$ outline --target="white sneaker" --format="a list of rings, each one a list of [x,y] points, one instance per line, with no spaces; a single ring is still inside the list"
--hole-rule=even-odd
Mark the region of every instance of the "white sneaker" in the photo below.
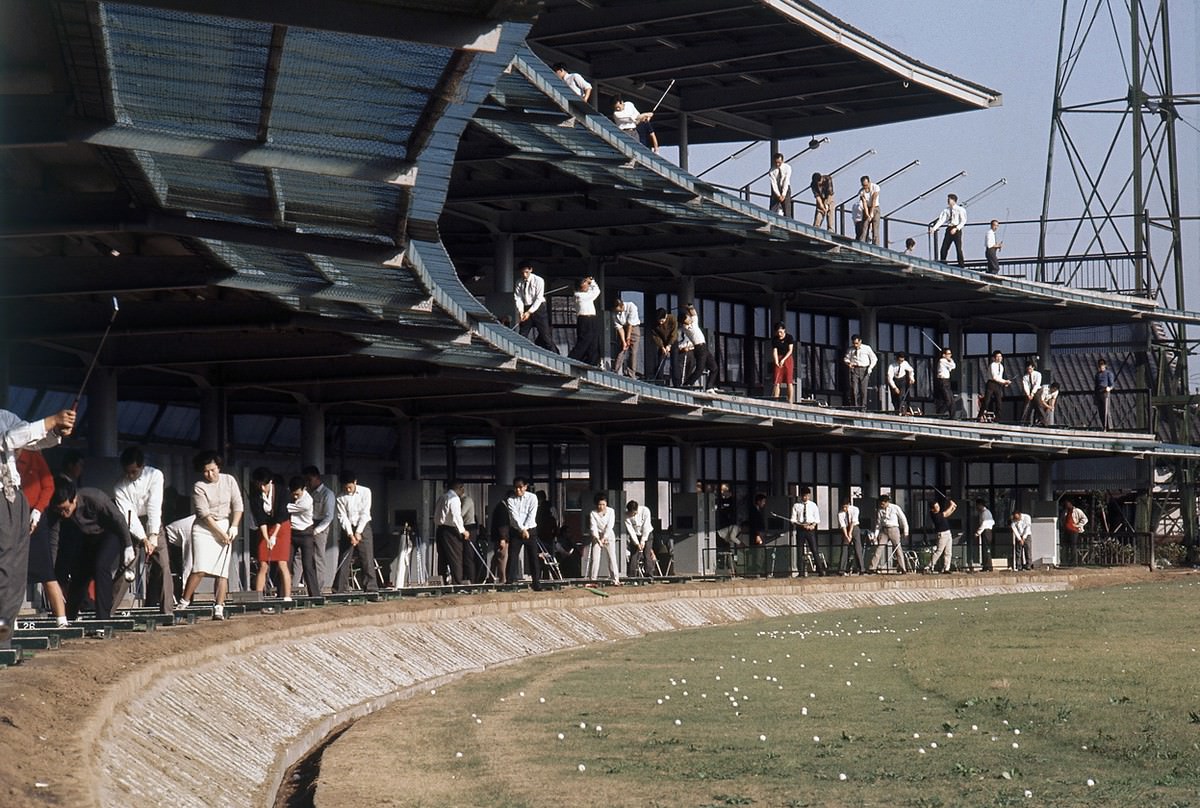
[[[226,619],[223,604],[215,604],[213,612],[213,619],[222,621]]]
[[[283,603],[284,602],[293,602],[293,598],[290,596],[286,596],[282,598]]]
[[[187,610],[190,606],[190,601],[184,599],[180,599],[177,603],[176,610]]]
[[[57,618],[57,627],[69,627],[69,622],[67,616],[62,616]]]

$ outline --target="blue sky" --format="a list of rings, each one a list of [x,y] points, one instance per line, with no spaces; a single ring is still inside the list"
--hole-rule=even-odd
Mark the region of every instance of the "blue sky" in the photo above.
[[[921,164],[885,185],[882,208],[886,213],[960,170],[968,175],[905,209],[901,216],[918,221],[932,220],[943,206],[948,191],[965,200],[1003,177],[1007,184],[970,207],[971,221],[1038,219],[1042,206],[1062,4],[1048,0],[960,0],[943,13],[937,4],[908,0],[868,3],[858,0],[826,0],[820,4],[833,15],[923,63],[1002,92],[1004,105],[999,108],[830,135],[830,142],[792,163],[799,185],[813,172],[838,166],[870,148],[877,152],[838,177],[838,199],[848,196],[859,175],[885,176],[915,159]],[[1111,31],[1089,38],[1086,54],[1072,80],[1070,102],[1124,96],[1124,74]],[[1175,92],[1200,93],[1200,57],[1196,2],[1177,2],[1171,7]],[[1177,124],[1183,214],[1200,214],[1200,105],[1182,108],[1184,123]],[[717,183],[738,186],[766,169],[769,156],[766,143],[705,177]],[[1076,139],[1094,146],[1097,165],[1117,123],[1113,116],[1074,117],[1069,122]],[[1056,174],[1051,188],[1054,213],[1077,216],[1083,209],[1061,150],[1055,156]],[[1004,228],[1005,258],[1036,254],[1036,225],[1013,225]],[[696,174],[736,149],[737,145],[692,148],[689,168]],[[1185,260],[1196,261],[1200,229],[1193,224],[1185,230]],[[982,258],[982,228],[966,236],[967,257]],[[921,255],[926,244],[921,227],[891,233],[901,248],[905,235],[916,235]],[[1187,308],[1200,309],[1200,283],[1187,289]],[[783,144],[788,156],[802,149],[806,139]],[[1130,164],[1130,150],[1120,150],[1122,180]],[[1127,16],[1117,22],[1127,28]],[[766,191],[762,181],[755,190]]]

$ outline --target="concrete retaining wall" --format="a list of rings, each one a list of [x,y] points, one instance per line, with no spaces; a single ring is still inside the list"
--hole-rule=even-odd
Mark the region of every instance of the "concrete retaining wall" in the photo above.
[[[489,666],[591,644],[671,630],[822,611],[1068,588],[1068,581],[1011,576],[971,579],[955,578],[864,579],[835,583],[740,583],[610,589],[606,599],[581,589],[511,598],[481,595],[462,605],[416,609],[411,601],[396,602],[392,611],[339,618],[295,630],[276,631],[167,658],[134,673],[109,690],[87,732],[97,740],[92,775],[97,786],[96,803],[103,806],[168,805],[180,808],[271,806],[283,772],[333,728],[421,690]]]

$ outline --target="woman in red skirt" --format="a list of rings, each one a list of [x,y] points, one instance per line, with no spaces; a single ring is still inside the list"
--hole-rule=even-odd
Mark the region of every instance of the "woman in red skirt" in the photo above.
[[[790,403],[794,403],[793,388],[795,339],[787,332],[785,323],[781,321],[776,324],[774,337],[771,342],[774,374],[774,382],[773,397],[779,399],[781,385],[786,387],[786,400]]]
[[[252,473],[248,504],[259,536],[257,558],[259,562],[255,590],[262,594],[264,590],[268,571],[272,563],[276,564],[279,572],[280,592],[285,601],[291,601],[291,579],[289,567],[291,555],[291,535],[290,516],[286,508],[291,496],[281,475],[273,475],[266,467],[258,467]]]

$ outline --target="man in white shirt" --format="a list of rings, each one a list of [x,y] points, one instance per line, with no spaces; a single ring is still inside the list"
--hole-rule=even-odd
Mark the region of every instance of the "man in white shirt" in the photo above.
[[[865,571],[860,525],[860,510],[850,499],[843,501],[837,518],[841,538],[843,542],[839,572],[842,576],[850,574],[851,548],[853,552],[858,575],[863,575]]]
[[[640,314],[635,303],[623,301],[619,296],[613,304],[614,322],[619,351],[614,363],[613,372],[623,374],[636,379],[639,363],[638,352],[641,336],[641,325]]]
[[[896,414],[901,416],[909,414],[909,401],[915,380],[915,372],[913,367],[909,362],[905,352],[898,352],[893,362],[889,364],[887,371],[887,382],[895,403]]]
[[[532,263],[524,262],[519,268],[518,273],[521,279],[516,283],[514,290],[514,302],[518,320],[518,329],[519,333],[539,346],[554,353],[558,353],[557,347],[553,340],[548,314],[548,305],[545,295],[545,281],[533,271]],[[530,338],[530,331],[536,331],[536,338]]]
[[[1042,374],[1037,370],[1033,360],[1026,361],[1025,372],[1021,378],[1021,387],[1025,402],[1021,417],[1020,423],[1032,425],[1034,417],[1038,411],[1036,400],[1040,392],[1042,384]]]
[[[942,241],[940,253],[940,262],[946,263],[951,243],[955,245],[959,268],[964,266],[964,260],[962,246],[962,239],[963,229],[967,222],[966,209],[958,204],[958,197],[954,194],[948,194],[947,199],[947,206],[939,215],[937,220],[929,229],[929,234],[934,234],[944,226],[948,229]]]
[[[1002,352],[997,350],[992,353],[992,359],[989,365],[989,373],[978,421],[985,422],[989,420],[987,413],[991,415],[991,420],[998,421],[1002,402],[1002,396],[1004,389],[1011,385],[1011,380],[1005,378],[1005,371]]]
[[[998,241],[999,220],[992,219],[985,237],[985,256],[987,264],[987,270],[989,273],[998,274],[1000,270],[998,254],[1003,247],[1003,242]]]
[[[952,349],[944,348],[938,360],[936,372],[935,403],[937,414],[950,418],[954,416],[954,405],[951,384],[951,372],[956,369],[956,364],[952,357]]]
[[[880,562],[880,551],[886,548],[895,556],[899,574],[907,573],[904,557],[903,542],[909,534],[909,524],[903,510],[890,500],[890,496],[885,494],[879,497],[879,506],[876,516],[876,526],[879,536],[871,566],[877,572]]]
[[[630,543],[631,555],[628,566],[628,576],[632,577],[638,574],[640,565],[644,564],[645,575],[649,577],[658,574],[657,559],[653,549],[652,535],[653,531],[650,509],[633,500],[627,503],[624,524],[626,534]]]
[[[305,479],[306,488],[313,501],[313,527],[314,565],[316,576],[315,584],[320,592],[328,583],[327,569],[328,565],[327,553],[331,549],[330,534],[336,515],[336,498],[332,489],[323,483],[320,469],[313,464],[302,468],[301,474]],[[302,559],[297,558],[294,563],[294,576],[303,572]]]
[[[785,161],[783,153],[774,153],[773,158],[773,166],[768,173],[770,188],[770,211],[774,213],[785,216],[792,216],[792,193],[790,185],[792,169]]]
[[[850,407],[865,410],[867,404],[869,377],[878,361],[876,354],[870,346],[864,343],[859,334],[854,334],[851,339],[852,344],[844,358],[844,363],[848,366],[850,387],[849,391]]]
[[[1055,381],[1050,384],[1043,386],[1037,396],[1036,405],[1042,424],[1046,426],[1054,426],[1057,401],[1059,394],[1059,385]]]
[[[597,493],[594,499],[595,507],[589,515],[589,532],[591,540],[587,553],[587,577],[593,581],[597,580],[601,561],[601,551],[607,554],[609,565],[610,582],[614,585],[620,585],[619,564],[617,559],[616,540],[614,531],[615,519],[615,512],[608,507],[606,493]]]
[[[470,538],[470,534],[463,521],[461,506],[461,498],[464,488],[462,484],[456,480],[452,480],[437,503],[435,517],[435,537],[439,554],[442,560],[439,566],[448,569],[451,582],[456,586],[463,585],[463,561],[464,551],[470,549],[463,546]]]
[[[554,64],[553,69],[554,73],[562,80],[566,83],[575,94],[581,97],[584,102],[589,102],[593,87],[581,74],[574,72],[568,72],[566,65],[562,62]]]
[[[793,504],[790,520],[797,528],[797,546],[808,550],[813,565],[818,575],[825,576],[828,572],[825,560],[819,552],[816,533],[820,526],[820,509],[811,498],[812,493],[810,487],[805,487],[800,490],[800,500]],[[801,575],[806,578],[808,570],[808,563],[801,563]]]
[[[641,113],[631,101],[625,101],[619,94],[614,100],[613,119],[620,130],[631,137],[638,139],[638,125],[649,122],[653,117],[654,112],[646,113]]]
[[[978,545],[982,572],[989,572],[993,571],[992,554],[992,532],[995,525],[993,515],[982,498],[975,501],[977,520],[977,526],[975,532],[975,538]]]
[[[134,568],[153,563],[155,568],[147,574],[145,605],[157,605],[161,614],[173,614],[175,605],[173,581],[169,561],[169,549],[166,541],[161,541],[164,477],[160,470],[146,465],[143,451],[138,447],[128,447],[122,454],[120,459],[124,474],[114,485],[114,501],[119,510],[127,519],[137,555]],[[119,609],[131,583],[124,568],[119,568],[113,578],[113,605]]]
[[[318,597],[322,595],[319,578],[315,568],[316,549],[314,539],[314,499],[307,489],[304,476],[296,475],[289,480],[289,494],[290,500],[287,505],[291,530],[291,537],[294,554],[298,552],[303,582],[310,597]]]
[[[353,553],[358,552],[362,574],[364,591],[378,591],[378,585],[373,548],[373,533],[371,525],[372,498],[370,489],[358,483],[356,474],[349,470],[343,470],[340,475],[343,493],[336,498],[337,517],[341,531],[339,546],[339,560],[333,588],[334,593],[347,592]]]
[[[13,412],[0,409],[0,648],[10,648],[12,629],[25,598],[29,557],[31,516],[28,501],[21,491],[21,478],[16,466],[16,454],[19,449],[36,450],[56,445],[74,429],[75,411],[66,410],[31,423],[25,422]]]
[[[861,186],[859,196],[862,212],[862,229],[858,238],[864,241],[868,240],[879,246],[880,240],[879,227],[881,218],[880,209],[880,186],[876,183],[872,182],[869,176],[865,175],[860,178]]]
[[[1013,568],[1019,570],[1032,570],[1031,556],[1032,528],[1030,516],[1021,512],[1018,507],[1012,513],[1010,526],[1013,539],[1013,554],[1012,558]]]
[[[507,581],[512,583],[521,581],[520,570],[521,559],[523,550],[525,563],[525,572],[531,576],[531,588],[536,591],[541,590],[541,561],[536,532],[537,522],[538,500],[535,494],[529,490],[528,483],[524,478],[517,477],[513,482],[513,495],[505,500],[509,518],[509,543]]]

